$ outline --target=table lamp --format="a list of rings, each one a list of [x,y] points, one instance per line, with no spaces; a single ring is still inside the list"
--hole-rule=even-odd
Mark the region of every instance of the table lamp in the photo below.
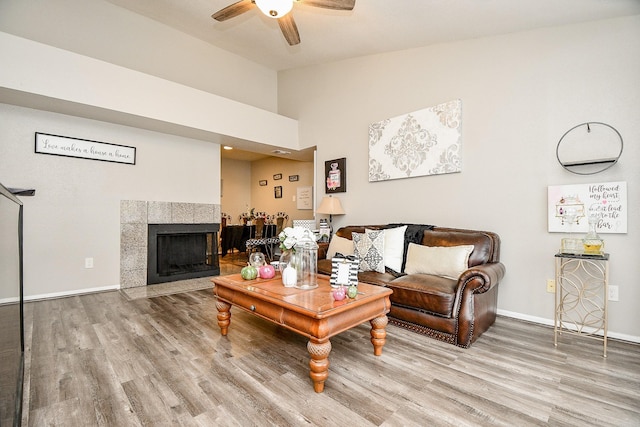
[[[316,213],[325,214],[329,214],[329,226],[332,233],[332,229],[332,215],[341,215],[346,214],[344,210],[339,199],[331,196],[324,196],[320,204],[316,210]]]

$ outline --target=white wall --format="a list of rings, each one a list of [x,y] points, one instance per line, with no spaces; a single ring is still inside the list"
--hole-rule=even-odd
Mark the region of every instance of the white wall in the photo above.
[[[102,0],[1,0],[0,5],[0,30],[5,32],[98,59],[169,80],[273,112],[276,108],[277,98],[277,75],[275,71],[218,48],[154,21]]]
[[[198,203],[220,203],[219,182],[220,146],[216,144],[53,113],[0,104],[0,179],[6,187],[36,188],[35,197],[23,197],[25,232],[24,236],[25,298],[60,295],[81,291],[119,286],[120,258],[120,200],[141,200]],[[130,165],[40,154],[34,152],[34,132],[41,132],[136,147],[136,165]],[[85,257],[94,257],[94,269],[84,269]]]
[[[620,302],[610,302],[609,327],[617,337],[640,339],[640,321],[637,253],[640,245],[640,176],[638,172],[640,125],[640,16],[624,18],[452,43],[343,61],[314,67],[284,71],[279,74],[279,113],[299,119],[301,146],[318,145],[318,168],[328,159],[347,157],[348,192],[340,195],[346,214],[335,219],[336,225],[371,224],[402,221],[495,231],[502,237],[502,260],[508,270],[499,290],[499,312],[550,324],[553,318],[553,294],[546,293],[546,278],[554,278],[554,257],[562,235],[547,232],[546,199],[547,185],[618,181],[628,182],[628,234],[604,234],[607,251],[611,253],[611,284],[619,286]],[[462,100],[462,126],[463,160],[462,173],[372,183],[368,182],[368,124],[458,98]],[[591,177],[569,174],[557,164],[555,153],[556,143],[566,130],[585,121],[605,121],[618,129],[626,141],[621,161],[609,170]],[[323,182],[316,182],[316,195],[322,196]]]

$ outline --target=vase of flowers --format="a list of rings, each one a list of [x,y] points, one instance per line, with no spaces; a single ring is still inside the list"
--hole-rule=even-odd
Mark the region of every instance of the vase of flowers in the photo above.
[[[245,225],[252,225],[256,217],[255,216],[255,208],[249,208],[247,205],[246,211],[241,214],[241,218]]]

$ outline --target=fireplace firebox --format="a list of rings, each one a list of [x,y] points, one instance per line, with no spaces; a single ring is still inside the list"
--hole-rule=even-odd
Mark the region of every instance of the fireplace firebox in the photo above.
[[[220,271],[218,259],[218,238],[219,224],[148,224],[148,262],[147,285],[210,276],[219,275]]]

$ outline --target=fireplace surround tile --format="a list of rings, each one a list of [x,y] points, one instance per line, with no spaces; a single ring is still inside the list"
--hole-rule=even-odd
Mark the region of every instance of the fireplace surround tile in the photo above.
[[[143,201],[127,200],[122,200],[120,204],[120,209],[121,223],[147,223],[147,203]]]
[[[171,223],[172,202],[162,202],[152,201],[148,203],[148,223],[155,224]]]
[[[121,224],[121,248],[127,248],[142,247],[146,248],[148,242],[147,235],[147,223],[137,223],[135,224]]]
[[[127,247],[123,247],[121,251],[121,269],[125,271],[144,270],[146,271],[147,267],[147,258],[146,254],[147,252],[146,248],[134,247],[131,248]]]
[[[144,270],[139,270],[121,271],[120,276],[121,284],[121,288],[130,288],[146,286],[147,275],[146,274],[146,269]]]
[[[177,223],[190,224],[194,223],[194,204],[188,203],[172,203],[171,208],[171,223]]]
[[[214,205],[210,204],[194,204],[194,211],[193,222],[197,224],[200,223],[216,223],[214,216]]]

